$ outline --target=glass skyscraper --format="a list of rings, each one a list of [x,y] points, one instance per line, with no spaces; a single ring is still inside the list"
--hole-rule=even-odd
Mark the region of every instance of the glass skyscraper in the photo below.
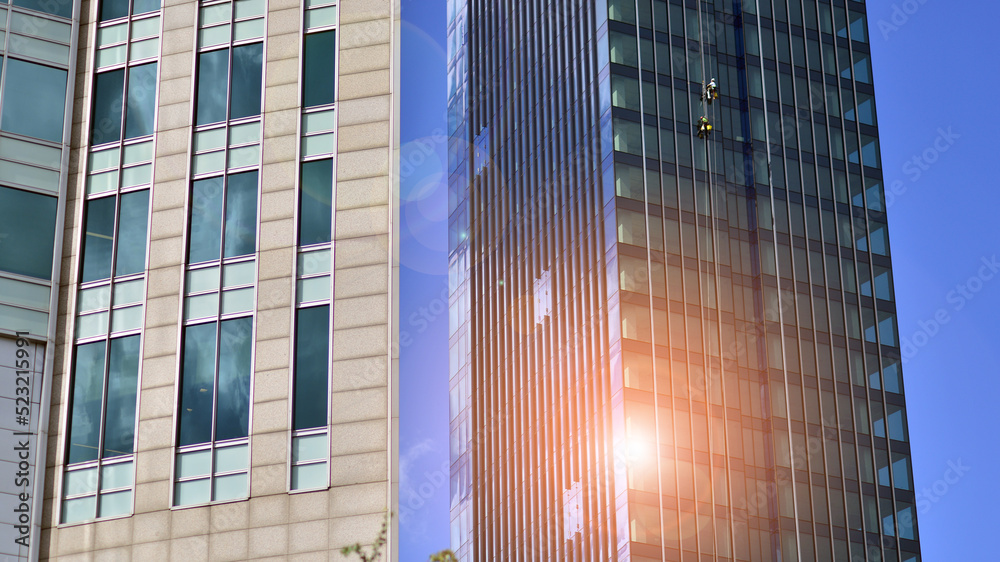
[[[592,0],[496,2],[452,0],[449,5],[452,545],[462,560],[697,561],[916,561],[920,558],[865,3],[852,0]],[[719,86],[717,100],[705,95],[712,80]],[[701,117],[713,128],[699,135]]]
[[[0,376],[0,512],[0,557],[42,559],[240,560],[269,557],[327,558],[345,545],[373,540],[397,500],[398,238],[398,97],[399,7],[393,0],[0,0]],[[396,525],[389,525],[386,559],[398,559]]]

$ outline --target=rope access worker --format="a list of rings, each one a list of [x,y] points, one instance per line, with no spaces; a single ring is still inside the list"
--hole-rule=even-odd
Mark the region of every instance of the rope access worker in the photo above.
[[[703,139],[707,138],[711,131],[712,127],[707,117],[703,116],[698,119],[697,123],[698,127],[698,134],[699,138]]]
[[[719,96],[718,91],[718,87],[715,78],[712,78],[708,84],[706,88],[706,93],[705,97],[709,104],[711,104],[713,100],[718,99]]]

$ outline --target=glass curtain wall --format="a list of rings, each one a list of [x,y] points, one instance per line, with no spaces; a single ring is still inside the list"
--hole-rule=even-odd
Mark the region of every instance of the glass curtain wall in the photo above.
[[[473,2],[451,2],[449,16],[452,483],[452,543],[461,558],[672,560],[919,560],[915,514],[865,6],[852,0],[609,0],[572,3],[561,10],[535,1],[492,12]],[[721,94],[710,103],[702,96],[713,79]],[[703,117],[713,129],[699,138],[697,126]]]
[[[461,560],[608,560],[614,558],[613,458],[608,398],[611,375],[607,357],[608,331],[600,224],[601,211],[596,32],[606,19],[593,2],[580,0],[556,4],[537,1],[508,3],[502,11],[478,2],[452,2],[449,10],[450,55],[449,82],[450,185],[449,219],[451,336],[451,544]]]
[[[619,529],[627,529],[632,559],[684,559],[708,556],[735,560],[918,560],[918,552],[895,319],[864,5],[856,2],[654,2],[609,1],[609,55],[623,372],[626,399],[613,421],[625,428],[622,453],[628,458],[628,510],[619,510]],[[710,79],[719,82],[721,97],[709,106],[701,96]],[[697,138],[695,126],[704,115],[714,127],[707,139]],[[896,439],[886,433],[889,409],[898,417]]]

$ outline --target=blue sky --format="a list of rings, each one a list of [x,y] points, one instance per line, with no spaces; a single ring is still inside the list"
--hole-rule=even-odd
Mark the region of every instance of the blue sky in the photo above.
[[[426,562],[429,554],[449,547],[448,414],[447,208],[446,75],[446,17],[444,0],[402,0],[401,172],[402,226],[401,258],[400,351],[400,496],[401,562]]]
[[[906,343],[904,372],[923,555],[926,561],[987,559],[995,550],[993,506],[1000,504],[1000,488],[991,476],[999,460],[997,403],[1000,397],[1000,226],[1000,141],[1000,111],[991,95],[1000,88],[994,25],[1000,18],[1000,3],[978,0],[957,3],[940,0],[868,0],[868,11],[893,259],[900,334]],[[402,0],[402,175],[401,390],[401,558],[402,562],[424,562],[428,554],[448,547],[447,316],[446,61],[445,0]]]

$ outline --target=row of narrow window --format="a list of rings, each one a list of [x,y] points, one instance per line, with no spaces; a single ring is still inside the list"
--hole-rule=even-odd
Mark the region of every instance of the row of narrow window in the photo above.
[[[249,494],[248,445],[255,314],[252,306],[246,313],[227,314],[223,305],[210,319],[188,322],[182,329],[180,385],[177,410],[175,506],[238,499]],[[140,328],[124,335],[77,344],[73,367],[62,522],[70,522],[126,514],[132,507],[130,472],[134,450],[141,340]],[[260,175],[257,169],[241,169],[192,180],[189,201],[186,258],[190,274],[217,271],[220,277],[254,261],[258,243]],[[80,282],[92,288],[112,279],[117,292],[119,277],[139,276],[146,271],[150,189],[118,189],[107,196],[94,197],[86,201]],[[264,43],[234,44],[197,53],[194,125],[203,130],[258,118],[262,114]],[[120,144],[125,149],[154,133],[158,65],[154,62],[97,73],[94,79],[90,134],[91,146]],[[293,431],[301,431],[328,426],[330,307],[328,303],[296,310],[293,394]],[[332,243],[333,157],[305,162],[301,165],[298,242],[301,247]],[[303,108],[333,104],[335,95],[335,30],[325,30],[305,35],[303,58]],[[159,8],[145,0],[106,0],[101,7],[101,22]],[[316,487],[315,470],[309,479],[293,477],[292,487]],[[317,441],[305,439],[296,451],[305,451]]]
[[[61,144],[64,128],[64,113],[68,71],[0,55],[0,73],[3,77],[4,88],[0,95],[0,131]],[[0,239],[8,241],[0,255],[0,270],[18,275],[47,280],[51,279],[57,198],[35,192],[0,186]],[[38,10],[34,1],[18,2],[14,5]],[[56,192],[59,187],[52,185],[52,191]],[[14,182],[20,178],[5,178]]]
[[[811,2],[800,3],[792,1],[787,2],[787,14],[785,9],[786,2],[779,0],[773,9],[770,1],[758,2],[749,1],[740,3],[744,14],[788,24],[864,43],[868,41],[865,12],[851,9],[842,1],[828,2],[821,0],[818,5]],[[655,0],[608,0],[609,19],[639,26],[659,32],[682,36],[687,32],[688,37],[698,40],[700,36],[700,28],[698,12],[695,8],[685,7],[679,1]],[[732,14],[733,2],[716,2],[716,13]]]

